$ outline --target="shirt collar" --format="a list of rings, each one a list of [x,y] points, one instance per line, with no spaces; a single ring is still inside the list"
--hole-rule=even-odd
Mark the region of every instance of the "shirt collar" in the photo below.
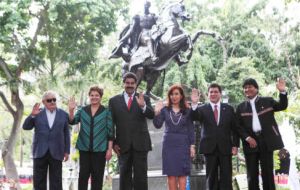
[[[253,104],[254,104],[258,96],[256,95],[254,98],[250,99],[249,100],[250,103]]]
[[[123,93],[125,98],[129,98],[129,96],[126,92],[125,90],[124,93]],[[134,97],[135,93],[135,92],[130,96]]]
[[[56,112],[57,109],[53,110],[52,112],[46,108],[45,107],[46,113],[51,114],[57,113]]]
[[[216,107],[215,106],[216,104],[218,108],[220,108],[221,102],[219,101],[216,103],[209,102],[212,108]]]

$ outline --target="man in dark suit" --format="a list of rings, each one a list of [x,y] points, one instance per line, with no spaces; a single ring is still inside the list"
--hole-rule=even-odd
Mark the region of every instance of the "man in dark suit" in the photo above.
[[[191,97],[192,103],[192,110],[193,119],[199,120],[202,125],[199,152],[205,155],[206,173],[206,190],[216,190],[221,189],[228,190],[232,190],[232,155],[236,155],[238,150],[239,142],[236,130],[236,122],[233,108],[229,105],[221,102],[221,93],[222,91],[220,85],[213,83],[208,88],[208,97],[210,102],[197,107],[197,103],[199,100],[199,91],[193,88]]]
[[[47,190],[47,173],[49,167],[50,190],[62,190],[62,160],[67,161],[70,151],[70,134],[68,124],[68,114],[64,111],[56,107],[56,102],[57,98],[55,93],[51,91],[46,91],[43,96],[42,101],[45,107],[44,109],[40,109],[40,103],[36,103],[34,106],[30,116],[27,117],[23,125],[23,129],[28,130],[34,129],[34,135],[32,148],[33,158],[33,185],[35,190]]]
[[[135,92],[137,85],[137,78],[135,74],[129,72],[123,76],[124,92],[111,98],[109,102],[109,106],[112,114],[113,123],[115,124],[115,130],[116,136],[114,144],[114,150],[118,156],[120,175],[120,190],[148,190],[147,177],[147,155],[151,148],[151,142],[146,119],[153,119],[154,115],[154,112],[149,98],[141,93],[139,94]],[[132,177],[132,172],[133,174],[133,180]]]
[[[287,94],[285,90],[285,81],[281,79],[277,81],[277,88],[279,91],[279,103],[270,97],[262,97],[258,96],[258,91],[259,87],[255,79],[249,78],[244,81],[243,86],[244,93],[247,98],[247,100],[238,105],[236,112],[238,123],[238,130],[243,143],[243,148],[245,155],[247,171],[248,186],[249,190],[259,190],[259,162],[261,167],[261,172],[263,183],[263,189],[268,190],[275,190],[275,187],[273,173],[273,151],[283,148],[283,143],[274,115],[275,112],[287,109],[288,103]]]

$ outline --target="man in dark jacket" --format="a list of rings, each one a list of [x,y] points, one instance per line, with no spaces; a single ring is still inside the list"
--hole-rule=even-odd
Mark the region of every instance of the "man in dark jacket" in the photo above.
[[[27,117],[24,122],[23,127],[24,130],[30,130],[34,129],[34,134],[32,147],[33,161],[33,186],[35,190],[47,190],[47,179],[48,167],[49,169],[49,182],[50,190],[63,190],[62,179],[62,161],[67,161],[69,156],[70,150],[70,135],[68,121],[69,123],[68,117],[69,118],[68,114],[64,111],[58,108],[56,102],[56,93],[52,91],[48,91],[43,94],[42,101],[45,109],[40,109],[40,103],[36,103],[33,108],[30,116]]]
[[[202,125],[201,132],[200,146],[199,151],[205,156],[206,174],[206,190],[212,190],[221,189],[232,190],[232,156],[237,154],[239,143],[236,131],[236,121],[233,107],[227,104],[221,102],[222,90],[220,85],[213,83],[208,88],[208,94],[209,102],[198,107],[197,108],[197,103],[199,100],[199,94],[197,90],[193,89],[191,98],[192,102],[192,113],[193,119],[200,121]]]
[[[147,179],[147,155],[151,148],[151,142],[146,119],[153,119],[154,113],[149,97],[145,96],[141,93],[136,93],[137,82],[137,78],[134,73],[128,72],[123,76],[124,92],[111,98],[109,101],[109,105],[112,115],[113,122],[115,125],[116,136],[113,149],[118,156],[120,175],[120,190],[148,190]]]
[[[273,173],[273,151],[283,148],[283,142],[274,116],[274,112],[285,110],[287,108],[288,104],[285,81],[282,79],[278,80],[276,87],[280,91],[279,98],[280,98],[279,103],[270,97],[262,97],[258,96],[258,91],[259,87],[255,79],[249,78],[244,81],[243,86],[244,93],[247,98],[247,100],[238,105],[236,112],[238,123],[238,130],[243,143],[243,149],[245,154],[248,184],[249,190],[259,190],[259,162],[261,167],[261,172],[263,183],[263,189],[268,190],[275,190],[275,187]]]

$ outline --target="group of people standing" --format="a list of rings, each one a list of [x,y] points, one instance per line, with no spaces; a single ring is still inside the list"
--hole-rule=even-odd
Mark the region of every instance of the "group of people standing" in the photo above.
[[[117,154],[118,158],[120,178],[120,190],[148,190],[147,175],[147,156],[152,147],[146,119],[153,119],[153,123],[156,128],[164,127],[162,158],[162,173],[167,176],[169,190],[186,190],[186,178],[190,173],[190,165],[196,151],[200,151],[205,156],[206,174],[206,189],[211,190],[223,189],[232,190],[232,165],[231,156],[237,154],[240,140],[242,141],[246,161],[248,185],[250,190],[259,190],[259,164],[261,168],[261,173],[263,181],[263,189],[268,190],[275,189],[273,174],[273,151],[284,147],[274,116],[274,112],[283,110],[287,108],[287,94],[285,88],[285,81],[280,79],[277,83],[277,88],[280,92],[280,98],[279,102],[269,97],[259,97],[258,92],[259,88],[257,82],[253,79],[246,79],[243,84],[243,89],[247,99],[239,105],[235,112],[232,106],[221,102],[222,90],[221,86],[215,83],[211,84],[208,88],[208,103],[198,105],[200,93],[197,89],[192,89],[191,104],[187,103],[183,88],[179,85],[174,85],[169,88],[166,102],[157,101],[153,110],[148,96],[136,92],[137,84],[137,78],[135,74],[128,72],[123,77],[124,92],[111,98],[107,109],[100,103],[103,95],[103,89],[96,86],[90,88],[89,93],[90,104],[75,111],[76,103],[74,98],[69,99],[69,114],[56,107],[56,96],[54,92],[49,91],[45,93],[42,99],[45,109],[40,109],[40,103],[34,105],[31,115],[27,117],[22,128],[26,130],[34,129],[33,150],[33,181],[35,190],[46,190],[48,168],[49,168],[50,190],[62,190],[62,160],[68,160],[70,149],[70,139],[69,124],[80,124],[80,129],[76,145],[80,155],[79,162],[79,181],[78,186],[79,190],[87,190],[89,177],[91,177],[91,190],[102,190],[103,175],[106,161],[112,157],[112,149]],[[199,120],[202,125],[199,150],[195,149],[194,121]]]

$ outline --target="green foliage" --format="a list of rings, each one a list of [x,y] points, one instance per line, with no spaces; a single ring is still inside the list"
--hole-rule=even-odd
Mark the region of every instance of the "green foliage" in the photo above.
[[[277,150],[273,152],[274,167],[274,170],[276,170],[280,169],[280,163],[279,154],[279,150]]]
[[[22,190],[32,190],[33,189],[33,185],[31,184],[27,185],[26,187],[22,187]]]
[[[4,163],[2,159],[0,161],[0,168],[1,170],[4,166]]]
[[[289,104],[288,108],[285,113],[285,114],[289,119],[290,124],[293,126],[295,131],[296,137],[298,137],[300,136],[300,100],[300,90],[298,90],[289,95]],[[297,143],[299,143],[300,142],[299,138],[297,138]]]
[[[71,160],[75,161],[76,162],[80,161],[79,160],[79,155],[80,157],[79,152],[77,149],[75,152],[71,154]]]
[[[117,154],[113,154],[113,155],[110,161],[109,162],[109,166],[108,164],[110,174],[113,175],[117,174],[119,172],[118,169],[118,165],[117,161],[118,163],[118,159],[116,155]]]
[[[236,105],[244,99],[242,87],[242,84],[245,79],[250,77],[256,79],[258,83],[260,86],[264,86],[264,75],[263,73],[259,73],[254,67],[254,63],[252,59],[248,58],[244,57],[246,58],[233,58],[229,59],[228,64],[223,67],[220,71],[216,81],[218,83],[222,86],[227,93],[229,97],[229,100],[230,104]]]

